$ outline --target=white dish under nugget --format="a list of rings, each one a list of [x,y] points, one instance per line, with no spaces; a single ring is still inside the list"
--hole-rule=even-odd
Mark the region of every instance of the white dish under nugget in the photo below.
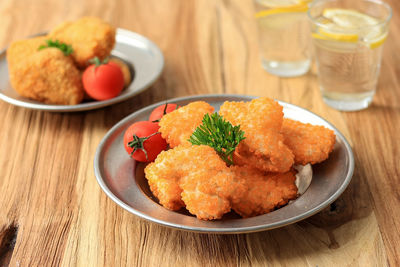
[[[122,208],[144,219],[169,227],[191,231],[209,233],[236,233],[253,232],[271,229],[284,226],[304,219],[322,210],[340,196],[351,180],[354,168],[354,160],[352,151],[350,146],[344,137],[335,127],[325,120],[311,112],[291,104],[279,101],[283,108],[285,117],[316,125],[322,125],[334,131],[336,136],[336,143],[332,152],[327,160],[312,167],[313,175],[311,183],[307,190],[298,198],[287,205],[272,212],[262,215],[249,218],[241,218],[232,214],[225,215],[221,220],[209,221],[202,221],[184,211],[178,212],[169,210],[158,204],[150,191],[143,172],[144,164],[135,162],[126,152],[123,143],[123,136],[126,129],[134,122],[148,120],[151,111],[156,107],[166,102],[164,101],[144,108],[130,115],[115,125],[105,136],[97,148],[94,163],[95,174],[99,184],[106,194]],[[168,103],[175,103],[182,106],[194,101],[206,101],[218,111],[224,101],[249,101],[255,98],[250,96],[230,95],[203,95],[179,98],[168,100]]]
[[[158,46],[145,37],[130,31],[122,29],[117,29],[116,34],[116,41],[115,46],[110,55],[120,58],[125,61],[131,67],[131,75],[133,79],[128,87],[123,90],[119,96],[108,100],[100,101],[87,101],[74,105],[55,105],[43,103],[20,96],[11,86],[9,79],[8,67],[6,57],[6,49],[0,52],[0,99],[14,105],[32,109],[43,110],[57,112],[72,112],[96,109],[114,104],[128,99],[138,94],[148,88],[160,75],[164,66],[164,57]]]

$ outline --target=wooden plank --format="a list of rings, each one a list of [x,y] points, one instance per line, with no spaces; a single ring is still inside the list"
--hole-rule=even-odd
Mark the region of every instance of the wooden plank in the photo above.
[[[165,69],[159,80],[145,92],[126,102],[99,110],[72,114],[63,114],[32,111],[0,102],[1,125],[0,138],[0,264],[14,266],[283,266],[400,266],[399,197],[397,190],[400,180],[398,135],[400,122],[399,56],[395,49],[400,45],[399,17],[393,17],[390,36],[386,44],[378,91],[372,107],[364,111],[352,113],[343,113],[327,107],[321,100],[315,68],[308,74],[300,78],[282,79],[268,74],[261,68],[258,56],[258,47],[251,1],[229,0],[199,0],[98,1],[84,3],[80,1],[27,1],[5,0],[0,3],[0,45],[5,46],[11,41],[46,30],[67,19],[74,19],[87,14],[100,16],[117,26],[135,31],[148,37],[159,45],[165,56]],[[94,153],[105,132],[121,119],[135,111],[152,103],[178,96],[208,93],[246,94],[271,97],[292,103],[311,110],[334,124],[352,143],[356,160],[356,167],[353,179],[348,188],[335,204],[317,215],[291,226],[260,233],[233,235],[196,234],[162,227],[142,220],[121,209],[102,192],[95,179],[92,166]],[[400,2],[393,0],[387,1],[396,12],[400,12]]]

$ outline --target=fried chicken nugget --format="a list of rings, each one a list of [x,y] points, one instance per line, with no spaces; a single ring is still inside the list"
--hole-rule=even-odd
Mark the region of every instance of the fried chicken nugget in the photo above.
[[[202,168],[190,173],[182,178],[180,186],[183,190],[182,195],[182,199],[190,213],[195,214],[200,219],[207,220],[220,219],[223,215],[231,210],[232,205],[238,204],[241,201],[242,197],[248,190],[244,179],[238,179],[234,172],[233,172],[224,164],[218,168],[206,169]],[[207,161],[204,165],[208,165],[210,161]]]
[[[295,184],[295,171],[292,170],[285,173],[265,173],[249,166],[230,166],[231,170],[235,173],[237,179],[244,181],[248,189],[245,194],[241,197],[240,201],[234,203],[232,207],[234,211],[243,217],[250,217],[264,214],[272,211],[286,204],[291,200],[297,198],[297,188]]]
[[[8,65],[9,69],[12,68],[22,62],[33,54],[37,52],[39,47],[46,44],[47,37],[45,36],[38,36],[40,37],[35,37],[30,39],[20,40],[12,42],[8,48],[6,53]]]
[[[178,210],[185,206],[181,198],[181,194],[182,190],[179,185],[180,180],[183,174],[188,171],[182,171],[178,169],[176,161],[186,157],[187,153],[187,149],[183,147],[177,147],[167,151],[163,151],[159,154],[154,162],[147,165],[144,171],[146,179],[147,179],[152,192],[158,199],[161,205],[170,210]]]
[[[171,148],[175,147],[179,145],[190,145],[190,142],[188,140],[197,127],[202,123],[203,116],[207,113],[211,114],[215,110],[212,106],[207,103],[203,101],[197,101],[191,103],[165,115],[161,119],[159,123],[160,127],[159,131],[161,132],[163,138],[167,141]]]
[[[69,105],[81,103],[84,94],[79,71],[75,66],[71,58],[66,56],[58,48],[49,48],[38,50],[39,46],[45,43],[46,37],[39,37],[31,39],[18,41],[11,44],[7,51],[7,58],[11,84],[16,91],[22,96],[50,104],[60,104]]]
[[[229,171],[227,174],[223,172],[219,173],[216,171],[209,172],[205,170],[199,170],[188,175],[183,178],[182,185],[183,190],[182,195],[182,200],[185,202],[187,210],[191,213],[196,215],[200,219],[207,220],[218,219],[231,210],[231,202],[226,198],[222,197],[216,193],[215,187],[220,188],[218,182],[222,179],[227,179],[226,174],[232,175]]]
[[[300,164],[305,165],[309,163],[313,164],[321,162],[327,159],[334,146],[336,138],[334,132],[331,130],[322,126],[301,123],[301,122],[285,118],[283,122],[281,131],[284,137],[284,142],[292,151],[295,157],[295,164]]]
[[[256,99],[246,103],[242,102],[225,102],[221,107],[219,113],[234,125],[240,125],[241,129],[245,132],[245,139],[241,142],[236,150],[234,159],[236,159],[235,163],[241,165],[249,164],[263,171],[280,172],[288,172],[294,161],[294,156],[290,149],[283,143],[284,138],[280,132],[283,118],[283,108],[274,100],[265,97]]]
[[[154,163],[149,164],[145,169],[145,175],[148,180],[151,189],[153,193],[164,207],[173,210],[178,210],[186,205],[186,208],[200,219],[206,220],[217,219],[221,218],[223,214],[231,211],[231,204],[238,202],[247,189],[244,185],[244,181],[238,180],[234,174],[226,165],[212,147],[202,145],[200,146],[179,146],[159,154]]]
[[[72,22],[64,22],[53,29],[49,34],[49,38],[71,45],[73,49],[72,56],[77,65],[81,68],[87,67],[89,60],[95,57],[102,59],[109,56],[115,44],[115,37],[116,29],[112,26],[104,21],[96,17],[84,17]]]

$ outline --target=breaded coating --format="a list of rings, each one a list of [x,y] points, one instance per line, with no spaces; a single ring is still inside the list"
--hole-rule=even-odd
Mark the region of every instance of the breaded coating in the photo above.
[[[72,45],[73,51],[72,56],[77,65],[81,68],[87,67],[89,60],[95,57],[102,59],[109,56],[115,44],[115,37],[116,29],[112,26],[104,21],[96,17],[84,17],[72,22],[65,22],[57,26],[49,33],[49,37],[53,40],[58,40],[64,43]]]
[[[246,139],[241,142],[235,152],[247,160],[244,162],[234,162],[251,165],[263,171],[280,172],[288,172],[294,162],[294,156],[290,149],[283,143],[283,135],[280,133],[283,119],[283,108],[274,100],[265,97],[252,100],[249,102],[225,102],[221,107],[219,113],[234,125],[240,125],[241,129],[245,132]]]
[[[23,62],[29,57],[33,54],[37,52],[39,47],[42,45],[46,45],[47,36],[38,36],[40,37],[36,37],[29,39],[15,41],[11,43],[7,50],[7,54],[6,55],[9,69],[14,67],[20,63]]]
[[[232,207],[234,211],[243,217],[250,217],[265,214],[285,205],[291,200],[297,198],[297,188],[295,184],[295,176],[296,172],[294,170],[284,173],[268,173],[262,172],[254,168],[247,166],[233,166],[231,167],[238,179],[244,181],[248,189],[239,202],[234,203]]]
[[[283,122],[281,131],[284,137],[284,142],[292,151],[295,157],[295,164],[300,164],[305,165],[309,163],[313,164],[321,162],[327,159],[335,144],[336,137],[333,131],[325,127],[302,123],[300,122],[285,118]]]
[[[238,180],[234,174],[226,165],[211,147],[200,145],[202,146],[179,146],[159,154],[154,163],[150,163],[145,169],[145,175],[148,180],[151,189],[153,193],[164,207],[173,210],[177,210],[185,206],[191,213],[204,220],[218,219],[231,210],[231,205],[238,202],[247,189],[244,185],[244,181]]]
[[[179,184],[182,174],[176,167],[176,160],[178,159],[185,158],[187,154],[187,149],[183,147],[177,147],[167,151],[163,151],[159,154],[154,162],[147,165],[144,171],[146,179],[147,179],[152,192],[158,199],[161,205],[170,210],[178,210],[184,206],[181,196],[182,189],[180,188]]]
[[[245,181],[242,179],[238,179],[234,172],[232,172],[226,165],[218,169],[206,169],[202,168],[191,172],[181,180],[182,196],[182,200],[184,201],[189,212],[196,215],[199,219],[208,220],[219,219],[226,213],[230,211],[232,206],[240,202],[243,195],[248,191]]]
[[[7,51],[7,58],[11,85],[20,95],[29,98],[42,102],[50,104],[59,104],[68,105],[77,104],[81,102],[84,96],[80,73],[74,64],[72,58],[65,56],[58,48],[46,48],[39,51],[38,47],[45,42],[46,36],[15,42],[11,44]]]
[[[228,213],[231,209],[231,204],[229,200],[220,196],[215,192],[215,188],[210,186],[214,186],[221,187],[217,184],[220,178],[224,179],[225,173],[220,174],[214,171],[208,172],[204,170],[200,170],[192,173],[184,177],[182,185],[183,190],[182,195],[182,199],[186,205],[186,209],[192,214],[196,215],[197,218],[205,220],[221,219],[224,213]]]
[[[206,113],[213,114],[214,108],[210,105],[203,101],[197,101],[191,103],[165,115],[161,119],[159,123],[160,127],[159,131],[161,132],[162,136],[167,142],[171,148],[175,147],[179,145],[190,145],[190,142],[188,140],[197,127],[201,124],[203,118]]]

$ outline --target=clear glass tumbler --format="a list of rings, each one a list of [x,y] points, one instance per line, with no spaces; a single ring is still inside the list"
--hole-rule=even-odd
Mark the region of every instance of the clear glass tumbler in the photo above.
[[[256,12],[255,16],[258,28],[260,53],[263,68],[268,72],[275,75],[283,77],[290,77],[299,76],[307,73],[310,67],[311,60],[310,37],[309,39],[310,32],[309,23],[307,17],[308,4],[311,0],[254,0],[254,3]]]
[[[322,0],[311,3],[308,13],[311,22],[311,29],[320,87],[323,99],[328,105],[336,109],[346,111],[353,111],[367,108],[371,103],[375,93],[381,65],[383,44],[388,35],[388,26],[392,13],[391,9],[386,3],[376,0],[359,0],[355,1],[341,0]]]

